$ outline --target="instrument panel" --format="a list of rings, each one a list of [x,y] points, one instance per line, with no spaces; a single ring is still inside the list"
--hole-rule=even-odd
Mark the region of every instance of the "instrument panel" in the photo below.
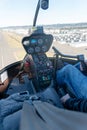
[[[22,40],[22,42],[23,46],[28,54],[42,53],[43,51],[43,53],[47,52],[50,48],[53,41],[53,36],[52,35],[48,35],[43,33],[41,34],[34,34],[27,37],[24,37]]]
[[[49,50],[52,44],[53,40],[53,36],[49,34],[41,33],[34,33],[29,36],[23,38],[22,41],[23,46],[27,53],[32,56],[33,61],[35,66],[34,77],[32,78],[32,82],[34,86],[36,91],[38,92],[43,90],[47,88],[51,83],[51,82],[53,75],[53,69],[54,71],[52,64],[49,59],[46,55],[45,53]]]

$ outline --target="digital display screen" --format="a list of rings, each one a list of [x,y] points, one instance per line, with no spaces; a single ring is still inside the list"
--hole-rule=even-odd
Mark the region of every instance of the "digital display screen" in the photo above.
[[[37,40],[35,39],[31,39],[31,45],[37,45]]]

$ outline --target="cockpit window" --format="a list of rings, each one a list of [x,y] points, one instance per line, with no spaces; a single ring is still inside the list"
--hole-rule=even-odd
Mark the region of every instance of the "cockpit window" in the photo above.
[[[41,8],[39,14],[39,16],[37,22],[37,26],[43,26],[44,30],[44,32],[48,34],[52,34],[54,38],[52,46],[55,46],[61,53],[71,55],[84,54],[86,59],[87,57],[87,18],[86,14],[87,10],[87,0],[81,1],[83,0],[60,0],[62,1],[54,0],[49,0],[49,8],[45,11],[44,12]],[[16,1],[10,0],[2,0],[4,1],[0,1],[0,60],[1,58],[0,65],[0,70],[6,66],[7,66],[15,62],[22,60],[26,54],[26,52],[21,43],[23,37],[25,36],[29,36],[31,33],[33,23],[34,13],[35,15],[36,6],[38,2],[38,0],[14,0]],[[53,56],[54,52],[51,47],[49,52],[46,54],[49,56]],[[33,38],[33,44],[36,42]]]

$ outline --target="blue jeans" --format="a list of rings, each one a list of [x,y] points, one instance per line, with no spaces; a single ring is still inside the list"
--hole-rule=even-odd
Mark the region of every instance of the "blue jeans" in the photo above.
[[[10,129],[9,130],[14,130],[15,127],[15,130],[17,130],[19,122],[17,122],[19,118],[20,117],[16,115],[20,115],[20,112],[17,112],[22,109],[23,103],[24,101],[29,99],[29,94],[27,91],[20,94],[21,93],[18,93],[14,94],[5,99],[0,100],[0,130],[4,130],[2,129],[6,130]],[[17,120],[16,118],[17,116]],[[13,124],[14,122],[14,126]],[[12,129],[11,128],[12,126]]]
[[[68,89],[72,89],[74,92],[76,97],[79,98],[87,98],[87,76],[83,75],[81,71],[76,68],[75,66],[69,64],[65,66],[62,68],[63,69],[57,71],[57,81],[59,86],[61,87],[66,84]]]

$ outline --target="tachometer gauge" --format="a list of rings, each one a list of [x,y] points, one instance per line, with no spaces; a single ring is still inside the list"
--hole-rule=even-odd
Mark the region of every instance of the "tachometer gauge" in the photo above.
[[[30,54],[34,53],[34,48],[30,47],[28,50],[29,55]]]
[[[42,46],[43,44],[43,39],[38,39],[38,45]]]
[[[43,46],[42,49],[43,52],[46,52],[48,50],[47,47],[48,46]]]
[[[35,47],[35,52],[38,53],[39,53],[41,49],[39,48],[41,47]]]

